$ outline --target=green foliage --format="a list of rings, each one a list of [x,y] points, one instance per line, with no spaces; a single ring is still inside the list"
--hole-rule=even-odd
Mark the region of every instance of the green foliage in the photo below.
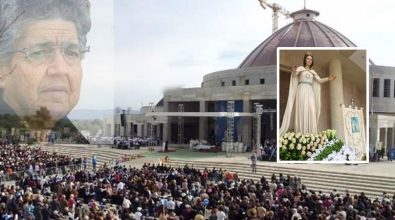
[[[328,157],[328,155],[332,153],[333,151],[338,152],[343,147],[344,143],[340,140],[339,140],[333,144],[326,147],[324,149],[315,159],[316,161],[320,161]]]
[[[40,109],[36,111],[36,115],[31,116],[27,116],[23,117],[24,119],[24,121],[26,121],[30,129],[36,130],[43,129],[49,129],[52,127],[53,123],[52,117],[50,114],[49,110],[45,107],[41,107]]]
[[[336,130],[326,129],[328,130],[323,131],[322,133],[326,135],[329,141],[334,140],[336,140],[337,139],[336,134]]]
[[[0,114],[0,127],[6,129],[6,130],[10,130],[12,128],[22,128],[24,127],[19,117],[15,114]]]
[[[280,156],[281,160],[297,160],[301,161],[309,159],[308,158],[306,154],[304,155],[300,154],[302,153],[296,149],[291,150],[287,150],[281,149],[280,152]]]

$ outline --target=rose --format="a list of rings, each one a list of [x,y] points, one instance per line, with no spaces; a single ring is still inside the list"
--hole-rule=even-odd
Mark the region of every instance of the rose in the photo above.
[[[301,154],[303,156],[307,153],[304,151],[302,151]]]
[[[289,149],[292,150],[294,149],[294,144],[292,142],[289,146]]]
[[[299,150],[299,152],[302,148],[301,144],[297,144],[297,150]]]
[[[316,150],[315,146],[314,148],[313,146],[311,149],[312,152],[315,152]]]
[[[283,143],[285,145],[289,144],[288,143],[288,140],[284,140]]]
[[[292,138],[292,143],[296,144],[294,143],[296,143],[296,139],[294,138]]]
[[[306,150],[306,146],[303,146],[302,149],[302,151],[305,151]]]
[[[318,146],[319,150],[320,149],[324,146],[320,144]]]
[[[310,146],[309,145],[305,148],[308,150],[310,150]]]
[[[282,146],[282,150],[285,151],[286,150],[286,146]]]
[[[307,152],[307,156],[310,157],[311,157],[312,153],[311,152]]]

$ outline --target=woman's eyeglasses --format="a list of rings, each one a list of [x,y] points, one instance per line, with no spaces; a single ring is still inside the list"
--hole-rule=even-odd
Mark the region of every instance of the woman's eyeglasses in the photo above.
[[[39,65],[43,64],[48,63],[54,59],[57,49],[59,49],[63,57],[68,64],[72,65],[80,63],[85,53],[90,52],[90,47],[86,47],[81,49],[79,45],[72,43],[65,43],[61,45],[55,45],[51,43],[44,43],[40,44],[36,44],[29,48],[25,48],[15,52],[19,52],[24,54],[25,58],[30,61],[34,65]]]

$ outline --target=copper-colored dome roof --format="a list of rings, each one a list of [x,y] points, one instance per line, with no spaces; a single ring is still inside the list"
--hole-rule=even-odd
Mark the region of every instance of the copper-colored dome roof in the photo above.
[[[314,18],[319,15],[319,11],[304,9],[295,12],[290,15],[295,20],[274,33],[253,50],[239,66],[239,68],[256,66],[271,65],[276,65],[277,53],[277,47],[356,47],[356,45],[342,34],[330,27],[322,23],[315,20]]]

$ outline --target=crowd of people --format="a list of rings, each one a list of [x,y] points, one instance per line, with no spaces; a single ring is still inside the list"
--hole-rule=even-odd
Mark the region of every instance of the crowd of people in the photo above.
[[[112,142],[113,146],[119,148],[123,148],[128,149],[129,147],[132,148],[139,149],[140,147],[147,146],[160,146],[161,144],[161,140],[157,137],[139,137],[141,136],[133,137],[122,137],[119,136],[112,138]]]
[[[260,154],[258,159],[261,160],[267,160],[269,161],[276,160],[276,154],[277,150],[276,139],[269,139],[264,142],[264,146],[261,146],[260,150]]]
[[[385,194],[380,198],[372,200],[361,193],[360,195],[340,194],[335,191],[328,193],[309,190],[303,185],[300,178],[274,174],[267,180],[264,176],[258,181],[246,179],[240,180],[236,173],[214,168],[200,170],[186,165],[181,168],[175,168],[161,164],[145,164],[139,169],[121,165],[110,167],[104,166],[94,170],[82,169],[70,171],[63,175],[33,174],[17,181],[15,186],[0,185],[0,215],[2,219],[12,219],[17,216],[24,219],[159,219],[177,220],[186,219],[234,220],[301,219],[391,219],[395,216],[395,197]],[[19,152],[24,150],[17,147],[13,149]]]
[[[31,174],[36,174],[45,175],[46,173],[50,174],[50,172],[54,173],[56,171],[52,168],[59,168],[59,169],[74,165],[77,166],[81,166],[82,160],[81,158],[73,158],[67,155],[63,155],[53,152],[44,151],[40,148],[22,146],[18,144],[10,144],[6,141],[0,139],[0,180],[7,180],[20,178],[22,176],[26,173]]]

